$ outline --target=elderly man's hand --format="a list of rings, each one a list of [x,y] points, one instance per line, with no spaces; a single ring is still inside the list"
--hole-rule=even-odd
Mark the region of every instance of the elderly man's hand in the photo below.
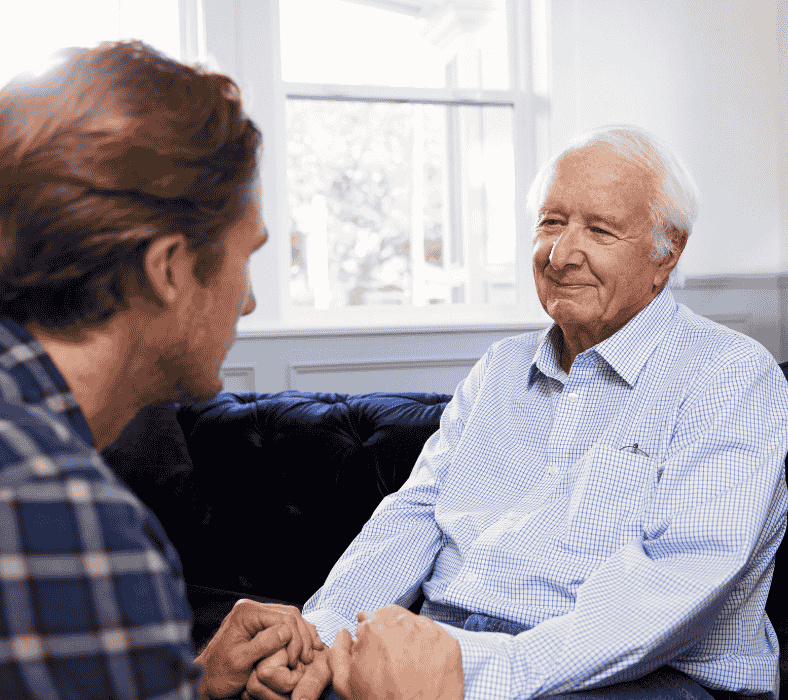
[[[325,649],[317,634],[316,629],[302,618],[299,610],[291,606],[268,604],[247,600],[239,600],[223,621],[216,634],[196,660],[204,668],[199,687],[199,700],[216,700],[234,695],[244,688],[256,663],[262,659],[279,653],[288,667],[300,675],[297,665],[313,661],[316,651]]]
[[[427,618],[416,615],[398,605],[390,605],[372,613],[362,612],[357,615],[359,623],[355,643],[347,630],[341,630],[329,654],[333,676],[333,689],[345,700],[373,700],[392,697],[405,698],[418,697],[431,700],[462,700],[464,685],[461,653],[458,642],[437,624]]]

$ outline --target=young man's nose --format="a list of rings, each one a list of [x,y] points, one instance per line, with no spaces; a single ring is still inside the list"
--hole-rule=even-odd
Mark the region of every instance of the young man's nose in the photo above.
[[[242,315],[249,315],[255,310],[256,306],[256,299],[254,293],[250,288],[248,295],[246,304],[242,313]]]

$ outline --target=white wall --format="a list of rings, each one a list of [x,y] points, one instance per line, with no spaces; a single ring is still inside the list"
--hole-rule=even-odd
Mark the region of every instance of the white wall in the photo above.
[[[785,32],[786,0],[551,0],[553,81],[551,139],[554,149],[561,148],[572,133],[608,122],[635,122],[655,132],[682,153],[702,192],[701,214],[683,260],[689,283],[676,296],[693,309],[757,338],[779,359],[788,359],[788,329],[781,316],[788,318],[788,276],[775,274],[788,270],[786,163],[788,159],[788,124],[786,118]],[[479,357],[491,342],[524,329],[510,328],[443,333],[358,333],[339,336],[289,335],[246,337],[239,340],[229,354],[226,365],[254,369],[253,387],[262,392],[294,388],[352,392],[395,389],[451,392],[471,357]],[[778,13],[784,17],[779,54],[776,28]],[[350,371],[335,371],[344,363]]]
[[[682,261],[688,275],[778,272],[788,268],[788,249],[781,244],[777,165],[785,162],[785,142],[778,146],[778,63],[776,33],[777,1],[768,0],[553,0],[553,146],[558,150],[572,133],[609,122],[635,122],[657,133],[683,155],[702,193],[701,214]]]

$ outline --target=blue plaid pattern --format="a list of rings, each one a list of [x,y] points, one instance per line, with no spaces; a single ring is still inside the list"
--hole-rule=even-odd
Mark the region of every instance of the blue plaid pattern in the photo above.
[[[0,321],[0,631],[0,694],[3,698],[111,700],[182,700],[195,697],[200,668],[195,664],[190,634],[190,617],[179,558],[155,516],[114,475],[98,454],[87,424],[65,381],[38,343],[24,329],[7,319]]]
[[[332,643],[340,627],[354,631],[356,611],[377,609],[392,602],[408,607],[422,587],[426,600],[421,612],[444,625],[461,645],[467,699],[523,698],[574,691],[636,679],[668,663],[707,687],[749,694],[776,693],[778,682],[778,641],[764,610],[777,548],[785,530],[788,502],[783,471],[788,438],[788,386],[774,359],[757,342],[692,313],[665,290],[619,332],[578,356],[568,376],[559,366],[560,329],[525,334],[495,343],[460,385],[402,489],[385,498],[304,610],[326,643]],[[472,612],[506,620],[526,627],[518,636],[460,629]]]

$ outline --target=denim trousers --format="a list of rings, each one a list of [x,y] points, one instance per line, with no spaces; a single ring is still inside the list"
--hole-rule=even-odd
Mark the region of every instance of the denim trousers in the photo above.
[[[594,689],[550,696],[551,700],[723,700],[733,699],[743,697],[731,693],[714,691],[709,692],[696,682],[684,674],[666,665],[639,679]],[[474,631],[500,632],[515,635],[529,628],[518,624],[480,614],[471,614],[464,623],[463,629]],[[320,700],[340,700],[330,686],[321,695]]]

